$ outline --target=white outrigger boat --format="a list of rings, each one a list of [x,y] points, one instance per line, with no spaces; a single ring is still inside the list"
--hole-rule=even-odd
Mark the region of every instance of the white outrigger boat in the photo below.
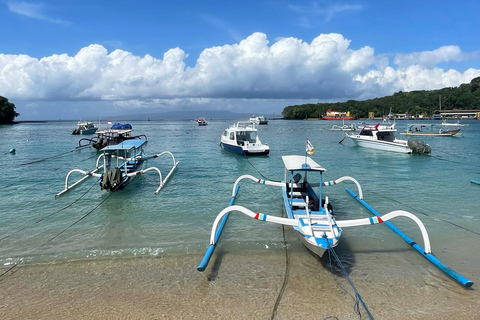
[[[132,136],[133,128],[129,123],[115,123],[109,128],[96,131],[96,137],[90,138],[91,139],[86,138],[80,139],[78,148],[85,147],[90,145],[99,151],[106,147],[110,145],[116,145],[126,140],[135,139],[140,139],[146,141],[147,139],[146,135]]]
[[[346,125],[343,119],[343,123],[342,126],[337,125],[333,125],[331,129],[329,130],[336,131],[356,131],[357,128],[356,127],[354,123],[350,124],[351,125]]]
[[[92,176],[98,178],[98,182],[102,190],[113,192],[124,189],[136,176],[151,171],[156,171],[159,175],[159,186],[155,192],[156,195],[164,186],[179,163],[170,151],[166,151],[147,157],[143,150],[147,143],[145,140],[131,139],[122,142],[116,145],[109,145],[101,150],[102,154],[97,158],[95,167],[92,171],[87,171],[79,169],[74,169],[68,172],[65,181],[65,189],[57,194],[56,197],[62,195],[88,178]],[[163,179],[161,171],[156,167],[150,167],[144,170],[140,170],[144,162],[149,159],[161,157],[163,155],[170,155],[173,161],[173,165],[166,177]],[[86,175],[76,182],[69,185],[69,177],[76,172]],[[103,174],[97,172],[103,168]],[[99,163],[103,160],[103,164]]]
[[[345,133],[347,137],[351,139],[357,146],[380,150],[409,154],[414,153],[430,153],[431,149],[429,145],[417,140],[405,140],[397,139],[394,134],[397,130],[395,128],[395,124],[389,125],[384,125],[378,124],[374,126],[367,125],[363,127],[359,134],[349,134]]]
[[[460,129],[445,129],[441,127],[437,129],[439,125],[435,124],[409,124],[405,130],[405,131],[401,133],[402,135],[413,136],[421,136],[434,137],[443,136],[443,137],[447,136],[460,137],[462,134]]]
[[[388,220],[398,217],[406,217],[414,221],[420,229],[423,238],[424,248],[420,246],[399,230],[395,231],[408,243],[426,258],[453,278],[467,287],[471,286],[473,282],[460,275],[441,262],[431,253],[430,240],[426,229],[421,220],[411,213],[401,210],[395,210],[383,215],[379,214],[364,201],[361,187],[357,180],[348,176],[325,182],[321,181],[325,169],[308,156],[292,155],[282,157],[285,168],[285,181],[278,182],[261,179],[248,175],[242,175],[236,181],[233,187],[232,195],[229,205],[219,213],[215,219],[212,227],[209,246],[197,270],[204,271],[209,263],[227,220],[229,213],[239,212],[254,219],[292,227],[298,237],[309,250],[320,257],[328,250],[336,246],[340,239],[344,228],[372,225],[385,222],[389,227],[394,226]],[[256,212],[242,206],[234,204],[242,180],[251,180],[259,184],[281,188],[287,218]],[[335,185],[347,181],[355,183],[359,195],[354,194],[350,189],[346,188],[347,191],[376,216],[351,220],[338,220],[333,217],[333,209],[327,197],[323,195],[323,187]]]
[[[269,154],[270,150],[269,146],[261,142],[258,136],[258,132],[254,123],[246,121],[239,121],[225,130],[221,137],[220,146],[224,149],[231,152],[247,156],[256,155],[260,156]]]

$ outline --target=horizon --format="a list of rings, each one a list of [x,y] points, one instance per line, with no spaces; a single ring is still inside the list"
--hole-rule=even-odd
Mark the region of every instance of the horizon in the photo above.
[[[385,3],[377,0],[366,3],[358,1],[299,1],[223,3],[218,1],[198,2],[168,2],[144,1],[141,5],[107,0],[99,3],[90,0],[74,3],[52,0],[46,2],[2,0],[0,17],[9,30],[2,35],[0,54],[0,94],[15,104],[19,116],[16,121],[62,118],[104,118],[112,114],[137,114],[175,111],[226,110],[234,112],[280,114],[287,105],[364,100],[391,95],[399,91],[432,90],[458,86],[480,76],[480,45],[476,39],[480,24],[476,14],[480,9],[480,2],[468,1],[459,5],[448,2],[419,2]]]

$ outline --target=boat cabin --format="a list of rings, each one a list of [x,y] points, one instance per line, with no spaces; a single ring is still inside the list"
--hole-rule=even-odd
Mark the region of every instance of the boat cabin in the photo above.
[[[288,199],[288,203],[286,200],[285,206],[290,208],[293,210],[300,209],[304,210],[307,206],[312,211],[321,211],[323,210],[320,199],[322,199],[322,174],[326,170],[309,157],[296,155],[292,155],[290,156],[283,156],[282,158],[285,168],[285,173],[284,181],[286,181],[285,195],[284,199]],[[292,214],[290,213],[288,209],[286,214]]]
[[[258,136],[257,131],[254,124],[247,122],[238,122],[237,124],[232,126],[224,131],[223,135],[225,140],[229,140],[240,146],[244,146],[244,145],[257,143]]]
[[[395,141],[395,137],[394,133],[396,130],[388,128],[389,129],[381,130],[384,128],[381,128],[378,123],[376,126],[364,126],[359,135],[362,136],[373,137],[377,139],[377,140],[393,142]]]

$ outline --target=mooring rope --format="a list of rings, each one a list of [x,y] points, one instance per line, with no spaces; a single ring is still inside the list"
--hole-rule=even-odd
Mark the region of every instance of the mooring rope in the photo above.
[[[249,156],[244,155],[244,156],[248,162],[255,170],[258,174],[266,180],[268,180],[274,182],[282,182],[280,181],[275,180],[271,179],[270,179],[262,174],[251,162],[248,157]]]
[[[27,253],[31,253],[36,250],[42,247],[56,238],[72,227],[92,213],[95,210],[109,198],[112,193],[109,193],[105,199],[104,199],[91,210],[76,221],[66,228],[64,229],[53,237],[48,240],[37,247],[32,249]],[[0,276],[0,282],[4,276],[9,272],[15,268],[21,263],[23,262],[23,259],[20,263],[16,263],[3,273]]]
[[[45,161],[49,159],[55,158],[61,156],[75,151],[79,149],[77,148],[52,156],[40,159],[25,163],[20,164],[21,166],[28,165]]]
[[[282,286],[279,292],[275,303],[273,309],[271,319],[272,320],[276,317],[277,309],[285,291],[289,276],[289,272],[290,268],[288,250],[286,239],[285,230],[285,226],[283,225],[282,224],[283,242],[285,250],[285,267],[284,278]],[[282,209],[282,216],[284,216],[283,211]]]
[[[31,223],[26,226],[23,227],[2,238],[0,238],[0,242],[1,241],[8,238],[13,235],[31,226],[44,220],[49,217],[54,215],[66,209],[71,206],[85,196],[97,183],[94,183],[89,189],[78,198],[71,203],[57,211],[47,215],[38,220]]]
[[[370,319],[373,320],[373,316],[370,312],[353,282],[350,278],[347,272],[336,253],[332,247],[331,247],[329,242],[327,241],[328,245],[329,263],[331,270],[332,275],[335,281],[339,287],[349,295],[350,295],[355,302],[354,305],[354,311],[359,317],[361,320],[361,315],[359,307],[359,301],[367,313]],[[341,269],[343,274],[351,286],[355,293],[355,297],[354,297],[338,283],[336,279],[334,273],[331,258],[332,255],[336,259],[337,264]]]

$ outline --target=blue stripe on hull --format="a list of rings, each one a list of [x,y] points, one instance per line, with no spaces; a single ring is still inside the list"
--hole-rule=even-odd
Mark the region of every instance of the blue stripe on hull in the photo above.
[[[269,154],[269,150],[266,150],[262,152],[250,152],[246,150],[242,150],[244,149],[240,146],[235,146],[223,143],[220,143],[220,144],[224,150],[237,154],[249,156],[260,156],[267,155]]]

